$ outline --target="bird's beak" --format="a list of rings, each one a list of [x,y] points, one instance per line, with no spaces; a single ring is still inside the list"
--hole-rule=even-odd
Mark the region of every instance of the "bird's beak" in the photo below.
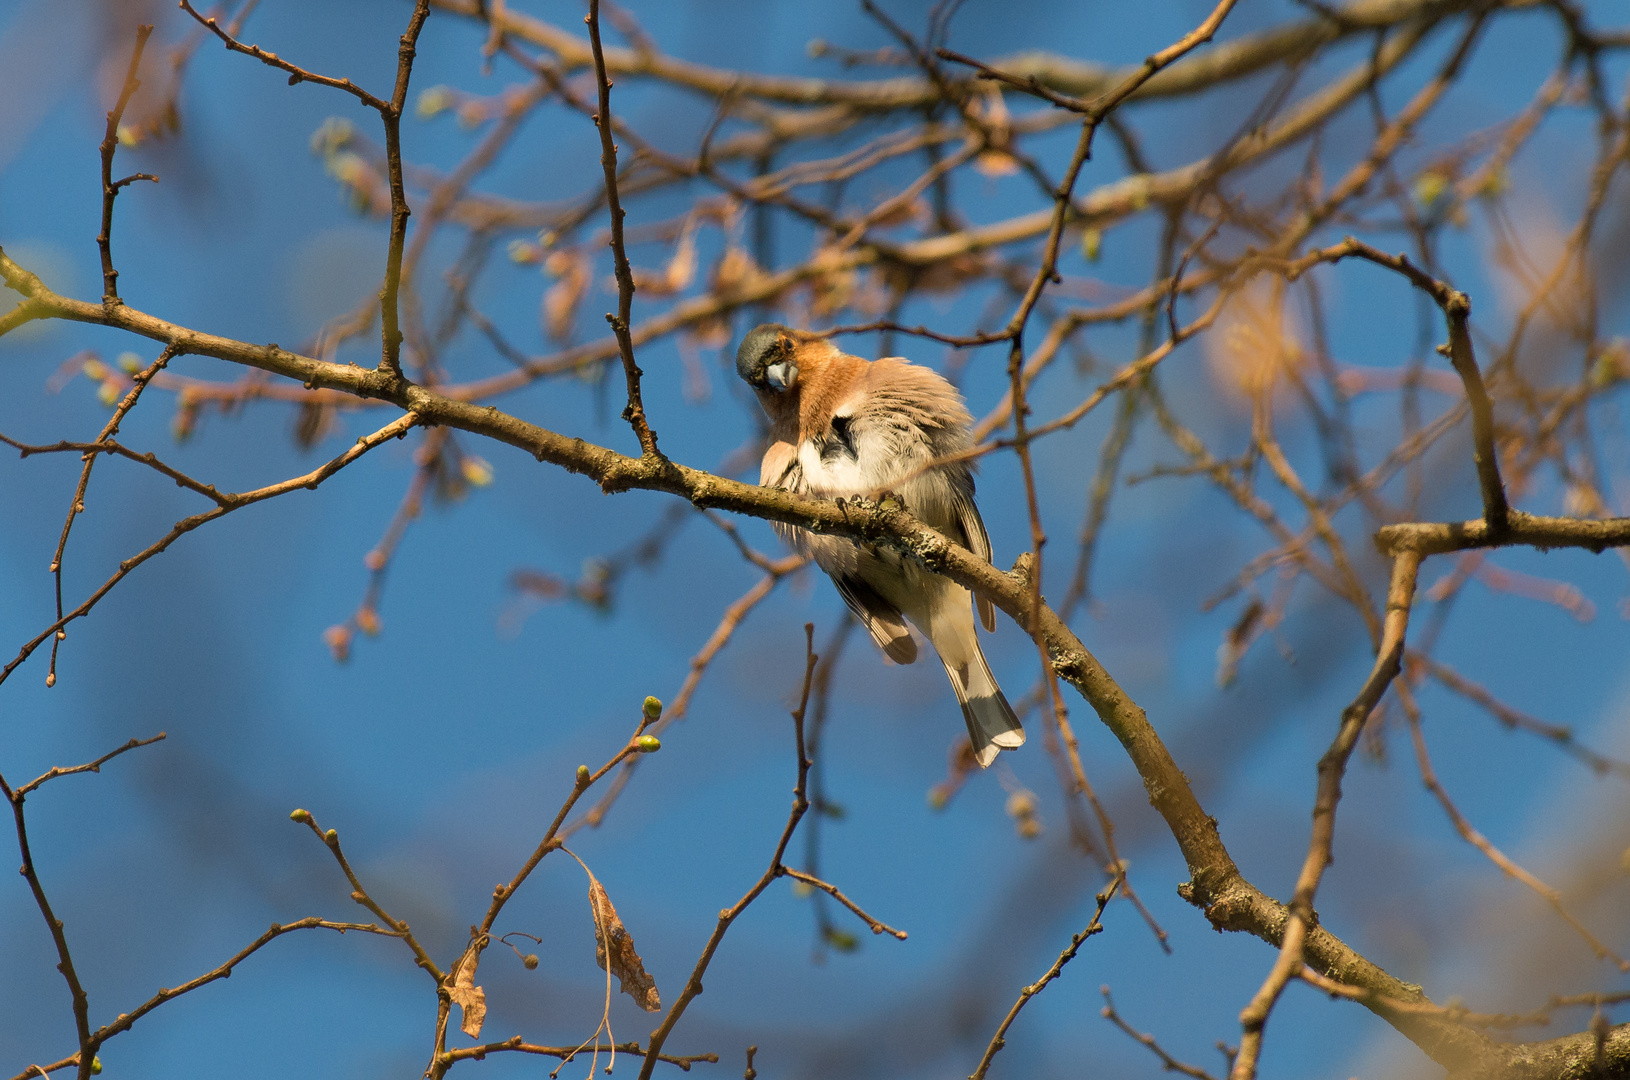
[[[798,367],[790,361],[784,361],[768,367],[765,371],[766,382],[778,390],[784,391],[796,384],[799,373]]]

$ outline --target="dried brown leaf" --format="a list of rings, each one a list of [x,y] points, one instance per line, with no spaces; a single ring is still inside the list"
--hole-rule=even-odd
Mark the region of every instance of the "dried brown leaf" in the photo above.
[[[646,972],[631,937],[618,916],[605,890],[591,872],[589,896],[596,929],[597,964],[620,979],[622,991],[648,1012],[660,1011],[661,1006],[658,991],[653,979]]]
[[[979,153],[974,160],[974,169],[988,178],[998,178],[1018,173],[1020,166],[1012,155],[1004,151],[994,150],[987,150]]]
[[[1291,382],[1290,375],[1307,362],[1308,354],[1302,343],[1307,337],[1295,313],[1285,302],[1285,288],[1282,279],[1261,277],[1229,299],[1219,319],[1216,332],[1207,336],[1205,358],[1213,383],[1249,402],[1262,393],[1282,392]]]
[[[854,269],[846,264],[843,249],[835,245],[828,245],[817,250],[810,261],[816,272],[811,279],[811,315],[817,317],[832,315],[848,305],[858,283],[858,275]]]
[[[482,937],[478,937],[472,941],[454,968],[453,983],[448,992],[450,1000],[461,1008],[462,1013],[461,1030],[472,1039],[479,1038],[484,1023],[486,1008],[484,989],[473,984],[480,957]]]
[[[589,272],[584,260],[577,253],[555,252],[545,260],[545,269],[558,279],[546,292],[542,304],[542,320],[547,333],[555,341],[565,341],[571,334],[578,306],[589,282]]]
[[[695,276],[697,259],[694,222],[682,232],[674,254],[664,272],[664,282],[670,292],[680,292],[689,287]]]
[[[1260,599],[1253,598],[1236,621],[1226,632],[1218,651],[1218,666],[1216,674],[1216,684],[1221,688],[1230,687],[1237,676],[1239,664],[1263,628],[1265,608]]]
[[[992,270],[992,265],[979,253],[966,252],[938,261],[920,269],[914,268],[905,274],[895,270],[889,272],[889,287],[902,292],[912,288],[935,294],[956,293],[968,283],[983,277]]]
[[[713,269],[710,286],[712,291],[721,296],[727,296],[754,283],[763,275],[746,249],[733,243],[725,251]]]
[[[977,757],[967,736],[960,736],[950,745],[948,774],[945,780],[931,787],[928,792],[928,801],[931,808],[936,811],[943,810],[964,785],[970,775],[977,770]]]

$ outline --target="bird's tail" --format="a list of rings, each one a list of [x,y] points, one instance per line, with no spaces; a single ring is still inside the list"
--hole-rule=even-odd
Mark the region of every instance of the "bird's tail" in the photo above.
[[[1025,742],[1025,736],[1021,724],[995,680],[982,652],[975,639],[968,662],[956,665],[942,658],[962,710],[976,759],[981,767],[987,767],[994,761],[1000,750],[1017,748]]]

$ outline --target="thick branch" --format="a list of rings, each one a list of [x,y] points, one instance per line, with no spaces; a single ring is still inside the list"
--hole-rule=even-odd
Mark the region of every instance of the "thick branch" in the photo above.
[[[1599,553],[1608,548],[1630,545],[1630,518],[1586,519],[1538,516],[1511,509],[1507,516],[1508,528],[1501,533],[1491,529],[1486,518],[1460,522],[1402,523],[1385,526],[1376,533],[1376,544],[1383,552],[1394,553],[1409,550],[1428,555],[1478,548],[1509,546],[1527,546],[1544,550],[1573,547]]]

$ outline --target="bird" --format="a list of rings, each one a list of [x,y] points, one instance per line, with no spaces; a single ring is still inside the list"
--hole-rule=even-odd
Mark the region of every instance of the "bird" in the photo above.
[[[762,460],[760,484],[805,495],[835,499],[893,494],[918,518],[989,563],[990,541],[975,501],[974,471],[968,460],[952,459],[970,446],[971,417],[959,392],[940,374],[902,358],[863,359],[843,352],[823,337],[766,322],[744,336],[737,351],[737,374],[752,388],[770,422],[769,445]],[[916,627],[940,656],[960,706],[978,765],[988,768],[1001,750],[1018,748],[1026,740],[1022,726],[996,681],[977,640],[970,591],[887,548],[776,523],[782,538],[825,570],[851,611],[887,657],[899,664],[913,664],[919,651],[906,622]],[[977,597],[980,620],[988,632],[995,629],[994,607],[987,598]]]

